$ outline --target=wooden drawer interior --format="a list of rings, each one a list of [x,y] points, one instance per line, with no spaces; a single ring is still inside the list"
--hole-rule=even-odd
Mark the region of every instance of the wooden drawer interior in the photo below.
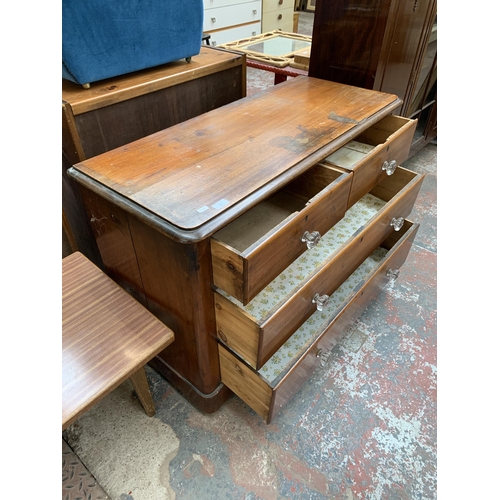
[[[324,162],[354,173],[351,191],[349,198],[348,207],[352,206],[359,198],[369,191],[383,178],[391,175],[395,168],[407,158],[416,126],[416,120],[392,115],[384,118],[359,135],[355,139],[325,158]]]
[[[285,268],[307,249],[307,244],[300,239],[306,230],[317,231],[322,235],[343,217],[346,209],[351,179],[349,174],[331,166],[318,164],[214,234],[211,240],[214,285],[246,304]]]
[[[389,224],[392,214],[386,215],[393,205],[399,207],[402,203],[407,205],[404,209],[404,216],[408,215],[416,197],[422,176],[400,167],[391,179],[384,179],[379,187],[366,195],[347,211],[344,217],[322,237],[317,246],[308,250],[291,264],[251,301],[246,305],[219,289],[214,296],[218,338],[242,357],[252,368],[259,369],[293,333],[296,328],[315,312],[317,306],[311,301],[315,290],[324,294],[331,294],[362,261],[393,229]],[[409,184],[414,186],[409,196],[398,196]],[[407,203],[404,198],[411,198]]]
[[[359,308],[358,302],[364,302],[366,298],[373,298],[390,277],[386,273],[390,265],[392,271],[400,267],[405,261],[419,225],[406,221],[403,230],[393,234],[374,250],[331,296],[328,305],[321,311],[317,311],[302,325],[293,334],[259,371],[250,367],[233,351],[219,345],[222,382],[226,385],[269,423],[276,413],[297,390],[319,363],[317,345],[320,340],[331,349],[336,343],[342,332],[333,327],[338,320],[342,326],[342,331],[360,315],[366,304]],[[322,339],[326,335],[330,335],[330,339]]]
[[[413,120],[406,118],[393,115],[384,118],[357,136],[355,140],[351,141],[327,157],[325,161],[334,165],[351,170],[355,169],[357,165],[364,161],[377,147],[379,148],[400,137],[406,142],[408,134],[404,132],[412,129]]]

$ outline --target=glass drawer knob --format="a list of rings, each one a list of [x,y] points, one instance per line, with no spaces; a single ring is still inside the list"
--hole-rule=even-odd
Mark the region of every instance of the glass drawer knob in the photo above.
[[[391,175],[395,172],[397,165],[397,164],[396,160],[391,160],[390,162],[386,161],[383,162],[382,169],[384,171],[386,171],[387,175]]]
[[[257,14],[257,10],[255,8],[253,11],[254,16],[255,15]]]
[[[214,17],[212,17],[211,20],[212,23],[215,23],[216,22],[216,18]]]
[[[310,233],[306,230],[301,238],[301,241],[306,243],[308,249],[315,247],[318,243],[321,237],[320,233],[318,231],[314,231]]]
[[[392,269],[388,269],[386,273],[386,276],[390,279],[394,281],[395,280],[398,278],[400,272],[399,269],[394,270]]]
[[[392,219],[389,225],[393,227],[395,231],[398,231],[403,227],[404,223],[404,219],[403,217],[399,217],[397,218],[392,218]]]
[[[331,354],[331,351],[325,351],[321,348],[317,350],[316,357],[320,359],[320,364],[322,367],[326,366],[326,365]]]
[[[328,295],[321,295],[320,297],[319,293],[316,293],[312,299],[312,303],[315,303],[318,311],[321,311],[328,305],[330,298]]]

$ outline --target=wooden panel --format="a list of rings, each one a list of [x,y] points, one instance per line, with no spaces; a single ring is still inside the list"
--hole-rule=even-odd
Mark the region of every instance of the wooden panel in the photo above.
[[[291,80],[260,93],[258,99],[245,99],[144,138],[76,165],[75,169],[179,228],[192,230],[211,220],[321,148],[359,124],[364,122],[375,113],[395,103],[396,97],[305,77]],[[201,193],[199,185],[205,186]]]
[[[397,9],[388,23],[386,37],[386,49],[380,62],[373,88],[387,92],[395,93],[406,103],[410,102],[412,89],[420,70],[422,54],[429,38],[429,32],[436,10],[437,0],[419,0],[415,2],[395,1]]]
[[[317,0],[316,4],[309,71],[310,76],[366,88],[373,88],[382,47],[391,4],[391,0],[363,0],[335,2],[327,0]]]
[[[137,302],[78,251],[62,260],[62,415],[63,429],[77,419],[84,411],[92,406],[133,374],[159,352],[167,347],[174,339],[174,333]]]
[[[215,239],[211,239],[211,248],[213,275],[212,279],[215,286],[221,288],[234,297],[244,297],[244,286],[245,268],[243,258],[236,253],[234,249]]]
[[[208,395],[217,389],[220,381],[215,323],[213,292],[211,288],[210,257],[210,246],[208,240],[192,245],[185,245],[175,242],[134,218],[129,217],[130,229],[149,310],[176,332],[176,340],[167,351],[160,353],[159,357],[193,386],[203,395]]]
[[[262,417],[267,420],[271,400],[272,391],[268,384],[237,358],[228,351],[223,346],[219,345],[219,353],[221,369],[221,375],[223,383],[235,393]]]
[[[67,171],[71,166],[84,158],[84,154],[76,132],[76,127],[71,107],[63,104],[62,109],[62,204],[63,216],[66,222],[63,229],[68,239],[75,245],[73,249],[77,249],[93,262],[101,268],[102,264],[89,222],[85,214],[85,208],[76,182],[67,175]]]
[[[241,98],[243,94],[241,89],[242,69],[241,65],[230,69],[196,79],[182,82],[175,86],[170,87],[79,115],[76,117],[79,133],[87,158],[92,157],[172,126],[216,108],[220,107]]]
[[[93,231],[93,238],[97,244],[104,267],[107,274],[142,304],[147,307],[142,281],[129,225],[129,218],[126,212],[101,198],[91,191],[81,186],[80,190],[86,207],[86,216]]]
[[[260,328],[255,323],[255,319],[247,314],[230,301],[219,294],[215,294],[215,309],[217,328],[217,337],[229,347],[241,355],[252,366],[256,367],[258,361],[257,356],[259,351],[260,333]]]

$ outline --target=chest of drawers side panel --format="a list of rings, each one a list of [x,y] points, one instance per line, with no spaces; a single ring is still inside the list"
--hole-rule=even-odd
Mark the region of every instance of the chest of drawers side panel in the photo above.
[[[206,412],[211,412],[218,408],[230,394],[227,390],[223,391],[220,377],[211,282],[210,250],[208,239],[196,244],[180,244],[165,236],[86,188],[80,187],[88,210],[91,223],[106,273],[171,329],[175,332],[175,341],[150,363],[185,395],[193,405]]]
[[[202,394],[209,394],[215,391],[220,381],[216,347],[213,293],[211,289],[210,258],[209,242],[205,240],[196,244],[180,244],[161,234],[132,217],[130,225],[139,268],[149,309],[176,333],[176,341],[158,356],[197,388]]]
[[[85,204],[86,212],[86,220],[93,232],[93,239],[97,244],[100,256],[106,273],[123,288],[144,306],[147,307],[147,302],[138,265],[129,223],[129,216],[125,211],[105,200],[83,186],[79,186],[79,191]]]

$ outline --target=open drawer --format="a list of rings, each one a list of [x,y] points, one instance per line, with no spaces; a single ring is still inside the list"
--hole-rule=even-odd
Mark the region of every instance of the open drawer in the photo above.
[[[402,230],[391,234],[374,252],[369,255],[349,278],[336,290],[326,308],[313,314],[290,338],[259,371],[252,369],[235,353],[221,344],[218,347],[222,382],[259,414],[270,423],[273,418],[297,391],[319,364],[325,363],[331,351],[341,336],[360,315],[366,307],[378,294],[388,280],[397,277],[399,267],[405,262],[419,225],[405,220]]]
[[[246,306],[222,290],[217,290],[214,295],[217,336],[223,343],[236,352],[254,369],[260,369],[303,322],[321,308],[329,297],[390,233],[399,231],[406,217],[410,214],[421,186],[423,176],[399,166],[393,175],[385,178],[372,190],[347,211],[343,219],[324,235],[315,247],[308,250],[281,273]]]
[[[387,175],[392,175],[398,165],[407,158],[416,128],[417,120],[392,115],[384,118],[363,132],[352,141],[325,158],[324,162],[328,164],[343,168],[354,174],[348,203],[348,207],[350,207],[377,184]]]
[[[211,239],[211,248],[214,285],[246,304],[284,269],[309,247],[314,245],[322,235],[344,216],[350,188],[351,174],[327,165],[316,165],[267,199],[257,205],[213,235]]]

